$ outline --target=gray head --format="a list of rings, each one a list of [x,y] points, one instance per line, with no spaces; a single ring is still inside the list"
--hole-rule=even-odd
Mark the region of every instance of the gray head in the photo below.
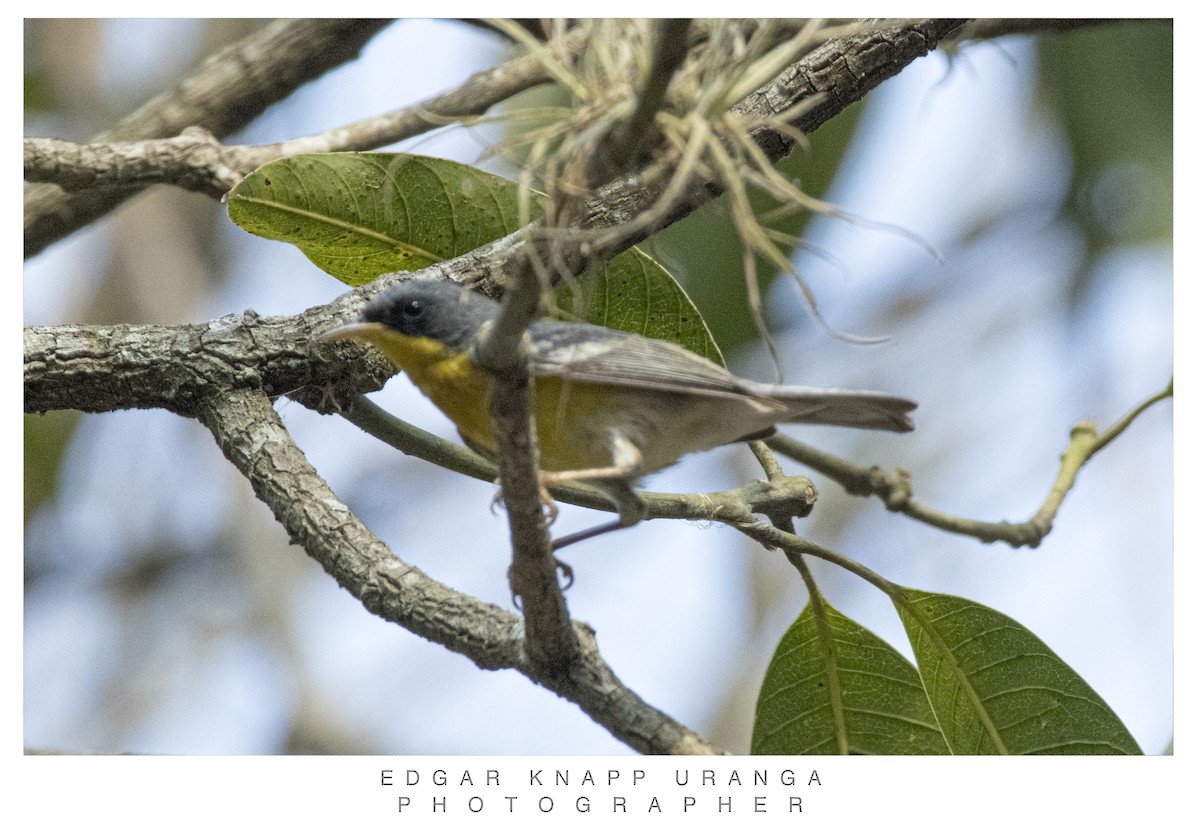
[[[445,280],[422,279],[405,282],[372,301],[363,312],[361,321],[380,323],[406,336],[431,338],[442,343],[452,350],[461,351],[468,348],[484,323],[494,318],[499,310],[498,303],[480,294]]]

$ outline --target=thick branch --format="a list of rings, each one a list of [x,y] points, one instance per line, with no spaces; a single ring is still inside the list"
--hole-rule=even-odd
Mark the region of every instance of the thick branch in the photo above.
[[[211,391],[210,384],[228,388],[259,388],[272,397],[286,394],[317,410],[332,412],[358,395],[378,389],[395,370],[377,351],[347,343],[318,343],[320,334],[356,318],[365,304],[401,280],[419,275],[462,282],[483,271],[504,245],[503,239],[451,260],[434,265],[417,274],[390,274],[294,316],[279,317],[261,316],[252,311],[224,316],[202,325],[70,325],[24,328],[24,409],[27,414],[63,409],[99,412],[131,408],[163,408],[194,417],[198,401]]]
[[[257,496],[267,504],[292,538],[372,612],[463,655],[487,670],[511,667],[520,661],[518,620],[500,608],[449,589],[403,561],[364,526],[335,495],[297,447],[264,393],[252,389],[210,395],[197,408],[198,419],[211,431],[225,456],[250,482]]]
[[[520,600],[526,621],[528,655],[531,661],[543,668],[548,680],[553,680],[579,658],[579,649],[571,628],[566,603],[558,583],[558,564],[553,556],[541,495],[542,489],[538,472],[538,451],[531,407],[532,390],[529,376],[526,329],[538,311],[544,290],[529,254],[508,256],[505,278],[507,288],[500,313],[491,328],[484,332],[471,357],[492,376],[491,413],[495,427],[502,497],[508,517],[513,558],[508,577],[514,596]],[[515,240],[517,250],[524,246]]]
[[[132,408],[162,408],[193,417],[209,395],[223,390],[256,389],[272,397],[288,393],[311,397],[333,399],[340,391],[366,392],[380,388],[393,370],[381,356],[359,349],[351,371],[344,360],[332,361],[333,347],[312,348],[309,343],[339,319],[351,317],[352,293],[331,305],[314,308],[293,317],[260,317],[249,311],[222,317],[209,323],[177,326],[144,325],[28,327],[24,331],[24,410],[29,414],[67,408],[95,412]]]
[[[172,89],[149,101],[114,127],[96,136],[93,142],[104,143],[173,137],[189,126],[199,126],[220,138],[245,126],[269,106],[301,86],[356,56],[364,44],[386,24],[387,20],[294,20],[272,22],[257,32],[206,59],[198,69]],[[27,186],[24,197],[25,257],[33,256],[50,244],[112,210],[140,188],[107,188],[69,195],[51,184]]]
[[[226,457],[249,480],[257,496],[270,507],[291,538],[296,541],[371,612],[465,656],[484,669],[513,668],[542,683],[543,673],[524,658],[522,625],[518,618],[498,607],[451,590],[400,559],[342,504],[295,444],[265,395],[255,390],[213,394],[200,405],[199,419],[213,434]],[[577,705],[620,740],[642,753],[713,754],[719,752],[691,731],[649,705],[620,682],[599,655],[588,628],[573,627],[583,643],[583,654],[549,687]]]
[[[81,144],[49,138],[25,138],[24,143],[24,177],[26,181],[56,184],[67,192],[108,187],[142,187],[159,183],[171,184],[188,190],[204,192],[219,198],[241,179],[225,162],[221,146],[212,135],[199,128],[191,127],[175,138],[123,143],[97,144]]]

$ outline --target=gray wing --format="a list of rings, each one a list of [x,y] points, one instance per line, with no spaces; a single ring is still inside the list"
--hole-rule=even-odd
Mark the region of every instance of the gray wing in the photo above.
[[[773,420],[906,432],[914,428],[909,414],[917,405],[908,399],[870,391],[772,385],[738,378],[720,366],[676,344],[595,326],[541,320],[531,326],[531,370],[534,375],[562,377],[573,381],[626,386],[729,398],[734,396],[779,413]]]
[[[575,381],[641,387],[660,390],[723,395],[758,396],[724,368],[676,344],[597,326],[551,321],[540,321],[531,325],[531,370],[534,375],[559,376]],[[586,330],[585,342],[580,334]]]
[[[904,398],[878,392],[846,389],[767,385],[743,380],[748,391],[761,396],[765,396],[786,406],[787,414],[781,421],[904,432],[914,430],[914,425],[910,413],[917,407],[916,403]]]

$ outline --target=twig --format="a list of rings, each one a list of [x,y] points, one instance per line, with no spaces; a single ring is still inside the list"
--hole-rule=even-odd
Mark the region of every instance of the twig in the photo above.
[[[387,145],[424,133],[432,129],[484,114],[492,107],[523,91],[548,82],[552,79],[538,55],[524,54],[492,68],[475,73],[460,85],[416,104],[319,133],[274,144],[228,148],[239,171],[245,174],[270,160],[313,152],[361,151]],[[583,32],[570,31],[548,47],[569,58],[576,55],[584,43]]]
[[[767,481],[754,481],[727,491],[689,494],[677,493],[640,492],[648,508],[647,519],[681,519],[737,525],[753,519],[754,514],[782,514],[792,517],[808,516],[816,500],[816,491],[809,479],[801,476],[786,476],[770,473]],[[394,416],[364,397],[359,397],[339,414],[369,434],[406,454],[483,481],[494,481],[499,473],[496,464],[459,445],[440,438]],[[596,510],[614,511],[615,507],[609,498],[598,490],[582,484],[555,485],[551,490],[559,501]]]
[[[769,480],[776,480],[785,477],[782,468],[766,443],[762,440],[755,440],[748,443],[749,447]]]
[[[1157,403],[1173,396],[1173,376],[1165,388],[1156,394],[1152,395],[1129,411],[1097,438],[1096,442],[1088,458],[1101,450],[1124,431],[1133,421],[1150,407]]]
[[[615,126],[601,143],[589,163],[590,170],[589,179],[593,184],[602,183],[630,169],[637,163],[642,152],[656,135],[654,122],[656,116],[665,103],[670,81],[687,56],[689,47],[688,32],[691,20],[687,18],[672,18],[660,21],[651,65],[640,92],[636,107],[627,120]]]
[[[849,493],[858,496],[878,496],[888,508],[945,531],[975,537],[986,543],[1002,541],[1015,548],[1025,546],[1036,548],[1052,529],[1053,521],[1083,466],[1129,426],[1135,418],[1156,403],[1173,395],[1173,380],[1164,390],[1149,397],[1126,414],[1104,433],[1098,433],[1094,422],[1083,422],[1073,428],[1066,448],[1060,458],[1059,472],[1043,504],[1032,517],[1021,523],[980,521],[946,514],[930,508],[913,497],[911,479],[906,471],[898,470],[888,473],[876,466],[866,467],[855,465],[782,435],[771,437],[767,442],[773,449],[835,480]]]

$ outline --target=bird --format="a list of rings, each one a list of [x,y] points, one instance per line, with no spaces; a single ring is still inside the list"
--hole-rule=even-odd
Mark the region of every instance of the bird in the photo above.
[[[874,391],[770,384],[737,377],[720,365],[673,342],[581,322],[539,319],[528,325],[528,354],[542,493],[552,517],[556,512],[545,488],[564,482],[584,482],[599,488],[614,505],[618,519],[554,540],[553,550],[639,522],[647,516],[647,507],[634,488],[641,478],[674,464],[683,456],[731,443],[769,437],[777,424],[794,422],[902,432],[915,429],[910,414],[917,404],[907,399]],[[496,439],[490,412],[491,377],[477,362],[473,348],[500,312],[499,302],[446,279],[427,278],[404,281],[367,304],[358,321],[329,330],[322,338],[334,341],[355,340],[378,348],[395,368],[401,371],[455,424],[466,445],[484,457],[496,458]]]

